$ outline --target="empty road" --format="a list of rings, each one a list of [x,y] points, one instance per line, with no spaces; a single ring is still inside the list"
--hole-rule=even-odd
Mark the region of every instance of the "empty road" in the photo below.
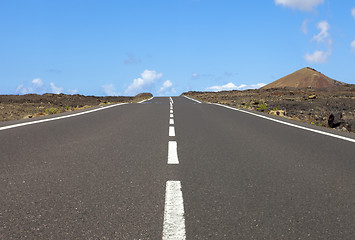
[[[296,122],[259,114],[255,115],[212,104],[202,103],[184,97],[162,98],[153,99],[137,104],[122,104],[91,111],[52,116],[42,118],[0,123],[0,239],[176,239],[355,239],[355,135]]]

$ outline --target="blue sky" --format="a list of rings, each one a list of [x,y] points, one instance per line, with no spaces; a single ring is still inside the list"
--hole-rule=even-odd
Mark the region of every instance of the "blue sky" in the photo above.
[[[2,0],[0,7],[0,94],[8,94],[43,93],[47,92],[92,95],[133,95],[147,90],[155,95],[179,95],[183,92],[191,90],[209,90],[213,91],[237,89],[257,88],[304,67],[309,66],[339,81],[355,84],[355,2],[351,0],[266,0],[260,1],[208,0],[51,0]]]

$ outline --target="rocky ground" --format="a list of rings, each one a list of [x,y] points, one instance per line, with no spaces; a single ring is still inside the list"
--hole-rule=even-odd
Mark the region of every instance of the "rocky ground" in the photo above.
[[[355,85],[346,85],[325,89],[314,89],[310,88],[296,89],[289,88],[248,90],[240,91],[204,92],[188,92],[183,94],[206,102],[217,103],[258,111],[264,112],[317,125],[327,127],[334,128],[355,133]]]
[[[149,93],[141,93],[134,97],[123,97],[119,96],[115,97],[103,97],[76,95],[54,94],[47,94],[39,95],[35,94],[19,95],[0,95],[0,121],[14,120],[26,118],[30,118],[69,111],[73,111],[96,106],[123,102],[137,102],[151,97],[153,95]]]

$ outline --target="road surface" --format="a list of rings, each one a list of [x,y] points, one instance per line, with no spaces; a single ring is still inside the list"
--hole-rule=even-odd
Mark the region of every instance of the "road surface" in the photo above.
[[[67,114],[61,119],[51,116],[41,123],[36,119],[0,123],[0,239],[220,239],[355,239],[355,138],[353,134],[347,134],[274,117],[269,119],[211,104],[201,103],[182,97],[154,98],[139,104],[125,104],[73,116]],[[302,128],[283,124],[278,121],[294,124]]]

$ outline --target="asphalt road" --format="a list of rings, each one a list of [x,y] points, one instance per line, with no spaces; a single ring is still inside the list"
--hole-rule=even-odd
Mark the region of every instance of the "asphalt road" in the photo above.
[[[72,117],[1,130],[1,127],[39,119],[1,123],[0,128],[0,239],[230,239],[355,239],[355,143],[345,140],[293,127],[245,113],[206,103],[198,103],[183,97],[173,97],[171,117],[169,98],[155,98],[140,104],[127,104]],[[176,147],[178,163],[168,164],[169,147]],[[354,135],[325,130],[334,134],[354,139]],[[179,192],[168,194],[168,182],[180,183],[169,188]],[[174,135],[170,134],[170,127],[174,127]],[[313,126],[306,127],[320,129]]]

